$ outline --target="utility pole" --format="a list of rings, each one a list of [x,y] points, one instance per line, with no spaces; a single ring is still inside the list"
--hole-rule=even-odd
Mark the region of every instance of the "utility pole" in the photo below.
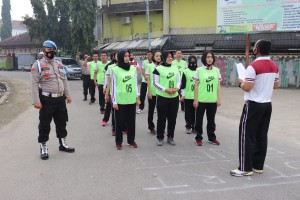
[[[246,57],[245,63],[245,67],[248,67],[249,63],[249,57],[250,43],[250,36],[247,32],[246,37],[246,49],[245,53]]]
[[[151,50],[150,37],[151,37],[150,34],[150,21],[149,6],[149,0],[146,0],[146,12],[147,18],[148,32],[148,50]]]

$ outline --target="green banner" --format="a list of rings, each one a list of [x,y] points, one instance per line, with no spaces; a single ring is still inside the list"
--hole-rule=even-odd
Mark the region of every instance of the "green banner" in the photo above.
[[[246,33],[268,31],[300,31],[300,0],[217,0],[217,33]]]

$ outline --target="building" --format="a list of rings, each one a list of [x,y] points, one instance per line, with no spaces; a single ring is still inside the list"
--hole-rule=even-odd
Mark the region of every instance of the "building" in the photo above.
[[[14,36],[27,32],[28,30],[24,24],[23,25],[22,21],[16,20],[12,20],[12,36]],[[2,20],[0,20],[0,26],[2,26]],[[1,42],[1,37],[0,40]]]
[[[217,28],[217,0],[149,0],[150,31],[151,37],[150,44],[152,50],[182,50],[186,59],[189,54],[195,54],[199,58],[202,52],[206,50],[213,50],[217,56],[216,65],[220,68],[223,80],[221,84],[231,85],[235,85],[237,80],[237,73],[233,63],[245,63],[246,34],[216,34]],[[146,4],[145,0],[99,0],[98,3],[100,7],[97,20],[96,35],[99,42],[98,48],[110,52],[122,49],[129,49],[135,52],[135,55],[140,55],[140,59],[145,59],[145,54],[148,49],[148,43],[147,39],[148,27],[146,11]],[[281,87],[287,87],[291,85],[300,87],[300,31],[291,31],[289,32],[264,32],[250,35],[250,41],[252,48],[257,39],[267,39],[272,41],[272,52],[273,58],[279,67]]]
[[[14,70],[19,69],[20,54],[24,59],[24,56],[29,58],[33,61],[36,57],[37,53],[41,52],[42,50],[41,46],[41,42],[35,40],[31,40],[30,36],[28,32],[26,32],[14,36],[10,38],[0,41],[0,70],[3,69],[8,70],[12,69]]]
[[[35,54],[40,52],[42,50],[41,46],[41,42],[34,40],[31,39],[29,34],[28,32],[24,32],[26,33],[19,34],[12,37],[4,40],[0,42],[0,54],[16,54],[16,56],[20,53],[31,53]]]
[[[245,34],[216,34],[217,19],[217,0],[149,0],[151,44],[151,49],[166,49],[173,50],[180,49],[186,52],[202,52],[210,49],[222,53],[243,55],[245,51],[246,38]],[[138,52],[144,53],[148,48],[147,36],[148,30],[146,11],[146,4],[145,0],[98,0],[100,8],[97,21],[97,38],[99,42],[99,48],[109,51],[118,50],[124,48],[132,49]],[[298,54],[300,51],[300,32],[267,32],[249,36],[252,44],[258,39],[271,39],[273,44],[273,52],[278,53]]]

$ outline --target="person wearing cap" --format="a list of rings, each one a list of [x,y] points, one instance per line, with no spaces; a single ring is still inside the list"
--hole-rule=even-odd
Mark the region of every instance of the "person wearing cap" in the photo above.
[[[66,126],[68,119],[68,114],[66,105],[66,101],[69,105],[72,101],[70,94],[68,82],[63,70],[62,65],[63,64],[53,59],[57,50],[56,44],[53,41],[47,40],[43,43],[43,51],[44,57],[40,60],[36,61],[33,65],[31,71],[31,85],[32,101],[34,108],[39,109],[39,118],[40,122],[38,127],[39,131],[38,141],[40,144],[40,156],[42,160],[48,159],[48,148],[46,142],[49,140],[50,126],[53,117],[56,127],[56,135],[59,140],[59,150],[64,152],[73,153],[75,149],[67,145],[66,140],[67,133]]]

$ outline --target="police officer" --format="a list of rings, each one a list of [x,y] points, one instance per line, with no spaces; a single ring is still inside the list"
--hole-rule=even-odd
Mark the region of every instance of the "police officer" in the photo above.
[[[32,95],[32,101],[35,108],[39,109],[39,132],[38,141],[40,144],[40,156],[42,160],[48,159],[48,149],[46,143],[49,138],[50,128],[50,124],[53,117],[56,127],[56,133],[59,140],[59,150],[66,152],[72,153],[76,150],[74,148],[70,147],[66,144],[66,135],[67,137],[66,123],[68,120],[68,114],[67,112],[66,101],[69,105],[72,101],[70,95],[68,83],[61,63],[53,59],[56,53],[57,47],[53,41],[47,40],[43,44],[43,48],[44,58],[35,62],[32,67],[31,73]]]
[[[82,75],[83,87],[83,91],[84,97],[83,101],[87,101],[87,97],[88,93],[90,90],[90,71],[88,66],[87,65],[83,65],[83,63],[88,61],[89,57],[90,58],[88,54],[85,54],[84,56],[84,60],[82,61],[81,62],[80,57],[81,53],[79,51],[76,55],[76,60],[80,66],[82,70]]]

